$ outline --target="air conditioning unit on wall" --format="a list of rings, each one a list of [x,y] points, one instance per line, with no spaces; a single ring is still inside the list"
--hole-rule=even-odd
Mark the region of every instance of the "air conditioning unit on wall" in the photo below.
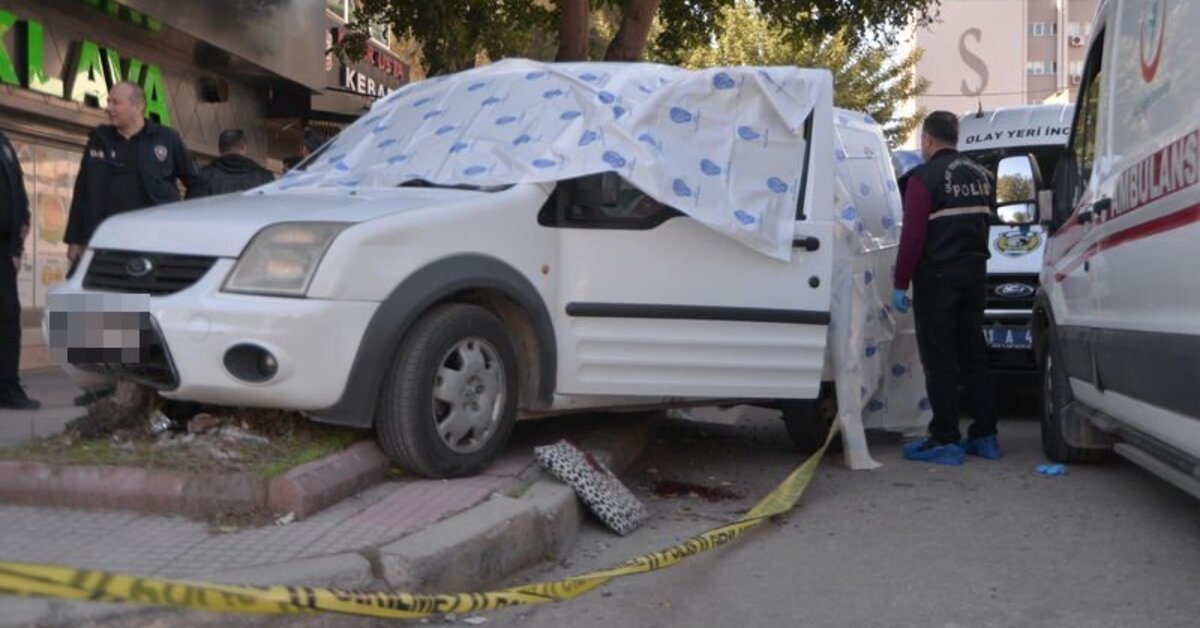
[[[1070,77],[1070,81],[1071,85],[1076,86],[1080,85],[1083,77],[1079,74],[1072,74]]]
[[[1081,36],[1069,36],[1069,45],[1072,47],[1082,47],[1085,43],[1085,39]]]

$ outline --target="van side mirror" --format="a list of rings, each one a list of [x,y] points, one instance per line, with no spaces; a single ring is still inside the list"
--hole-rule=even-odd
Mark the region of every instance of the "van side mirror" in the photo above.
[[[997,214],[1001,222],[1010,225],[1025,225],[1037,222],[1039,214],[1038,173],[1036,162],[1031,155],[1019,155],[1003,158],[997,168],[996,198]]]

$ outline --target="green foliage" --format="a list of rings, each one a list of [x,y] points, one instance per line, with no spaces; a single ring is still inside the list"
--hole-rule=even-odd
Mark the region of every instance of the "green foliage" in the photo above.
[[[533,44],[536,31],[554,33],[556,12],[537,0],[439,0],[430,2],[406,0],[359,0],[353,22],[349,25],[346,43],[336,50],[353,59],[363,54],[369,24],[388,24],[395,35],[419,40],[426,73],[431,76],[455,72],[473,67],[478,56],[485,53],[494,59],[520,54]]]
[[[1014,202],[1033,201],[1035,197],[1032,180],[1016,175],[1006,175],[998,178],[996,189],[996,197],[998,202]]]
[[[921,52],[916,50],[902,59],[894,59],[890,45],[882,42],[855,41],[845,30],[818,37],[794,37],[781,26],[774,24],[749,1],[740,0],[731,6],[724,8],[717,28],[721,34],[711,43],[695,47],[680,58],[680,65],[693,68],[733,65],[786,65],[829,69],[833,74],[835,88],[834,97],[837,106],[867,113],[883,125],[886,137],[893,146],[902,142],[925,115],[919,111],[909,116],[897,116],[897,109],[904,102],[924,92],[928,83],[915,75],[915,67]]]
[[[469,69],[482,54],[494,59],[517,55],[545,58],[549,40],[556,40],[561,13],[559,0],[439,0],[430,2],[407,0],[360,0],[345,43],[334,48],[340,54],[358,58],[365,49],[368,24],[387,24],[397,36],[421,42],[421,52],[428,76]],[[934,17],[940,0],[754,0],[760,16],[796,43],[827,38],[829,33],[842,33],[841,38],[854,51],[867,41],[890,46],[899,31],[912,20],[925,24]],[[746,0],[661,0],[648,48],[652,57],[664,63],[679,64],[695,50],[721,37],[728,26],[727,10],[741,7]],[[593,59],[598,60],[606,42],[596,40],[598,36],[611,40],[625,9],[643,0],[590,0],[593,17],[589,48]]]

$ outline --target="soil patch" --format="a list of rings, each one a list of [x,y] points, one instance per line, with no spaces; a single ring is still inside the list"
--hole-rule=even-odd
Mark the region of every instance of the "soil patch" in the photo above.
[[[35,440],[20,447],[0,450],[0,459],[62,465],[120,466],[194,473],[251,472],[267,480],[295,467],[324,457],[370,437],[370,431],[318,424],[308,420],[297,413],[267,410],[190,406],[185,408],[168,405],[156,410],[149,419],[116,411],[102,400],[90,408],[88,415],[72,422],[62,434]]]

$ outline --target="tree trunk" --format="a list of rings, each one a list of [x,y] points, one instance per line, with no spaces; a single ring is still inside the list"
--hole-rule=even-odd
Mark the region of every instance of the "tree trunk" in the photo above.
[[[561,11],[561,18],[559,36],[559,45],[555,61],[588,61],[588,55],[590,24],[589,0],[559,0]]]
[[[87,414],[70,422],[67,427],[86,440],[109,438],[118,431],[139,432],[148,428],[150,404],[155,395],[151,389],[120,378],[116,384],[112,394],[95,402],[88,406]]]
[[[653,21],[660,4],[660,0],[630,0],[623,14],[621,24],[605,55],[605,61],[636,61],[641,59]]]
[[[132,414],[139,414],[145,417],[145,411],[153,393],[149,388],[121,378],[117,383],[115,390],[111,396],[113,404],[119,409]]]

